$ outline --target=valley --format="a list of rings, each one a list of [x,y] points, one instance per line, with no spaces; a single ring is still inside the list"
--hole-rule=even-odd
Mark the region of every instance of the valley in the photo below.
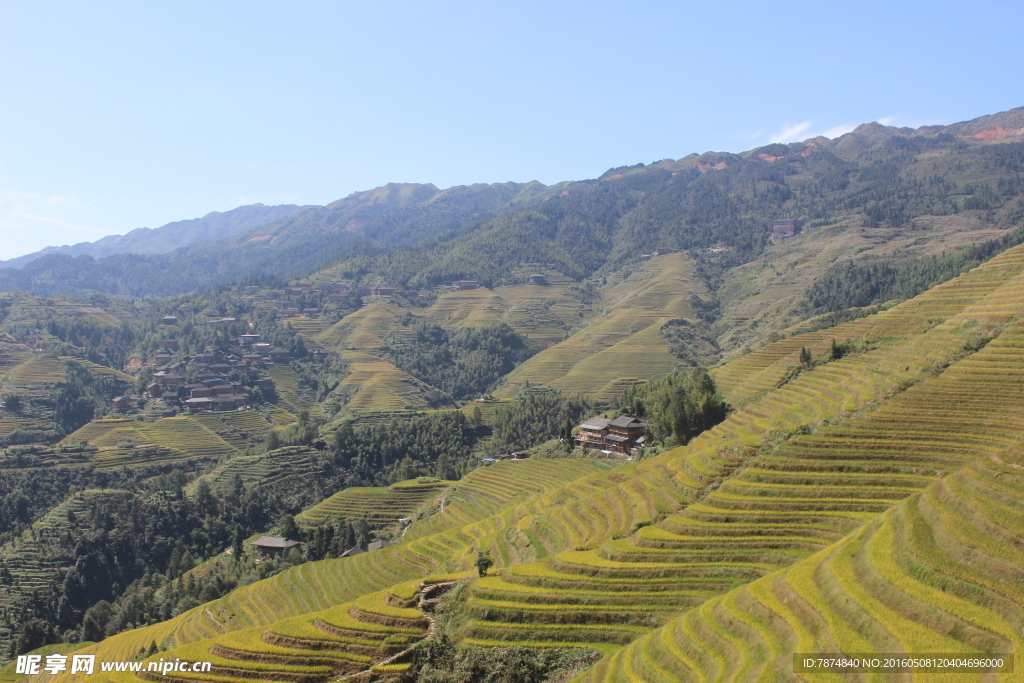
[[[19,676],[11,669],[18,655],[55,652],[94,655],[101,661],[210,661],[213,673],[174,672],[181,681],[443,681],[467,661],[546,669],[556,681],[811,680],[792,669],[797,653],[1013,653],[1021,639],[1024,439],[1024,142],[1008,131],[1024,126],[1024,109],[969,122],[915,129],[866,124],[845,135],[610,169],[595,179],[560,184],[507,183],[439,189],[431,184],[391,184],[322,206],[284,208],[272,221],[157,253],[88,258],[49,254],[0,272],[0,656],[0,680],[135,681],[165,678],[147,671]],[[625,414],[642,424],[642,440],[579,441]],[[976,672],[953,680],[1015,680],[1019,675]]]

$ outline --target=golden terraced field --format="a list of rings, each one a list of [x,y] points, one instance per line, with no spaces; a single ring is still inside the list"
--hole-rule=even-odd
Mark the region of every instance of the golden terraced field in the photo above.
[[[347,671],[369,671],[397,648],[429,630],[412,604],[417,586],[465,575],[478,549],[488,548],[498,563],[492,575],[472,582],[460,636],[467,645],[584,646],[607,654],[580,681],[793,680],[792,659],[796,652],[1010,652],[1016,648],[1024,621],[1024,554],[1024,283],[1024,248],[1018,247],[935,289],[877,315],[771,344],[715,370],[716,379],[738,411],[688,444],[647,460],[616,467],[586,461],[538,459],[478,469],[455,485],[434,514],[415,523],[398,545],[351,558],[302,565],[159,625],[116,636],[85,650],[110,658],[129,658],[153,640],[173,649],[160,655],[215,660],[218,680],[326,681]],[[833,339],[860,341],[866,351],[795,373],[801,346],[822,360]],[[614,310],[652,320],[684,314],[682,294],[674,307],[622,300]],[[671,300],[666,279],[648,289],[651,297]],[[937,680],[996,680],[979,674]],[[397,670],[379,669],[374,675],[383,679]]]

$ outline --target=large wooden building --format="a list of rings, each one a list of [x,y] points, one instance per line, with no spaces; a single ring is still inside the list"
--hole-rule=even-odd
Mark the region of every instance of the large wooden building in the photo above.
[[[646,437],[646,424],[641,421],[629,416],[620,416],[613,419],[596,417],[589,419],[580,425],[574,439],[576,446],[582,448],[589,448],[628,455],[644,444]]]
[[[258,540],[248,542],[262,553],[268,555],[274,555],[279,554],[291,548],[301,545],[300,542],[281,537],[265,536],[261,536]]]
[[[795,219],[777,219],[773,221],[772,238],[786,238],[791,237],[798,233],[802,225],[802,221]]]

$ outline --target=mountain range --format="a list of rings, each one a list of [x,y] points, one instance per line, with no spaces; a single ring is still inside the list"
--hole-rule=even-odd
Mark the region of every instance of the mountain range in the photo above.
[[[593,180],[567,181],[549,187],[537,182],[460,186],[441,190],[430,184],[392,184],[351,195],[326,206],[253,206],[80,245],[52,248],[6,262],[0,273],[0,291],[77,294],[93,292],[138,296],[179,294],[263,273],[289,277],[379,249],[409,245],[446,252],[445,259],[458,259],[457,244],[495,234],[500,245],[518,239],[506,231],[540,231],[541,241],[522,248],[518,261],[553,260],[536,253],[545,239],[540,224],[524,227],[541,214],[553,230],[565,232],[565,220],[585,228],[589,254],[583,260],[562,254],[562,273],[574,278],[593,275],[605,264],[620,265],[625,253],[656,246],[711,247],[719,241],[749,257],[758,254],[766,240],[766,220],[789,216],[813,221],[834,220],[837,216],[863,212],[872,220],[904,224],[915,210],[923,214],[952,213],[952,196],[972,186],[970,176],[948,168],[951,154],[995,158],[1002,153],[984,151],[993,144],[1018,142],[1024,129],[1024,107],[955,124],[911,129],[868,123],[834,140],[821,137],[789,145],[773,144],[740,154],[710,153],[610,170]],[[931,163],[949,181],[962,177],[965,187],[950,189],[943,198],[927,181],[924,165],[916,162],[913,183],[900,183],[911,154],[927,150],[935,158]],[[449,264],[440,278],[474,274],[464,265]],[[913,206],[896,210],[894,202],[910,191]],[[709,173],[717,180],[699,178]]]

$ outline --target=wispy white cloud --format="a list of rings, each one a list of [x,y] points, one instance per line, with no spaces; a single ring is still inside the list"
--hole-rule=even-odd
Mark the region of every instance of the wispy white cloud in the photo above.
[[[857,126],[853,124],[839,124],[841,125],[834,126],[819,134],[831,139],[839,137],[850,132]]]
[[[822,136],[832,139],[836,138],[853,130],[857,126],[853,124],[838,124],[825,129],[817,127],[815,121],[805,121],[795,124],[787,124],[777,133],[769,137],[768,143],[786,143],[805,140],[811,138]]]
[[[814,123],[813,121],[805,121],[793,125],[789,125],[778,133],[770,137],[769,143],[782,143],[791,142],[797,140],[804,139],[809,136],[804,135],[811,127]]]
[[[90,233],[100,235],[106,235],[115,234],[111,231],[94,227],[81,225],[58,218],[32,212],[25,210],[29,207],[15,205],[7,214],[9,217],[16,218],[26,219],[64,229]]]
[[[36,251],[45,247],[92,240],[115,233],[114,231],[85,224],[73,219],[83,213],[83,207],[93,206],[99,200],[93,199],[85,201],[72,195],[44,194],[19,191],[0,191],[0,259],[7,259]]]

